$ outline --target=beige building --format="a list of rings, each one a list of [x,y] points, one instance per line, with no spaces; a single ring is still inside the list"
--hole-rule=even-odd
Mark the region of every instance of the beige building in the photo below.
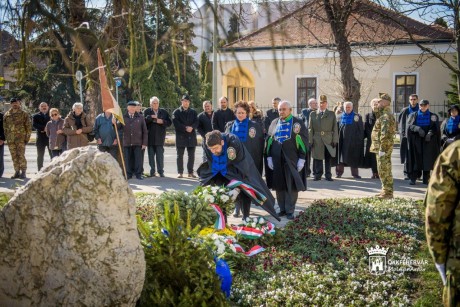
[[[314,1],[265,27],[246,36],[236,42],[222,48],[219,58],[218,95],[228,96],[231,104],[239,100],[255,100],[258,106],[265,109],[270,107],[272,98],[277,96],[292,102],[295,107],[294,113],[300,113],[300,109],[305,107],[308,99],[323,94],[327,94],[330,108],[337,101],[342,100],[338,53],[331,48],[332,38],[329,24],[325,24],[320,2]],[[381,17],[375,10],[382,10],[388,13],[385,9],[369,2],[364,2],[353,14],[348,23],[349,39],[352,44],[352,53],[355,75],[361,86],[360,112],[369,112],[369,101],[383,91],[392,95],[394,112],[399,112],[401,108],[409,104],[409,95],[416,92],[421,98],[430,100],[432,108],[441,108],[446,99],[444,91],[449,90],[450,72],[439,60],[422,55],[420,48],[410,42],[407,32],[396,24]],[[449,61],[453,60],[454,49],[451,47],[452,33],[444,28],[424,25],[403,15],[398,15],[399,20],[404,22],[418,41],[429,47],[437,50]]]

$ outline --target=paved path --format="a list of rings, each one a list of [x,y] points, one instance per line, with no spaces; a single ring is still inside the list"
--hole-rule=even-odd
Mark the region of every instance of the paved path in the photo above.
[[[333,183],[323,180],[317,182],[308,179],[308,187],[307,191],[299,193],[299,199],[296,207],[297,211],[304,210],[314,199],[352,197],[364,197],[376,195],[380,190],[380,181],[371,179],[371,171],[367,169],[360,169],[360,175],[364,178],[358,180],[351,178],[350,169],[346,167],[344,175],[341,179],[334,179]],[[165,147],[165,178],[147,178],[143,180],[130,180],[129,183],[134,192],[140,192],[159,193],[169,190],[179,190],[192,191],[198,184],[198,180],[185,178],[177,180],[176,155],[175,147]],[[395,196],[400,197],[408,197],[416,199],[422,199],[427,187],[419,182],[414,186],[410,186],[407,181],[403,181],[403,169],[399,162],[399,150],[394,150],[392,158],[393,168]],[[28,179],[24,180],[17,180],[9,179],[13,173],[13,168],[10,154],[8,148],[5,148],[5,171],[2,179],[0,177],[0,192],[14,192],[15,189],[25,184]],[[28,162],[28,177],[33,178],[37,176],[36,155],[36,149],[34,145],[29,145],[26,149],[26,158]],[[195,170],[201,161],[202,153],[202,148],[197,146],[195,164]],[[258,216],[267,216],[266,212],[254,207],[251,210],[251,215]],[[148,165],[148,158],[146,153],[145,157],[144,172],[148,173],[150,169]],[[237,219],[230,216],[229,223],[239,223],[241,219]],[[275,222],[280,226],[285,224],[287,221],[284,217],[281,223]],[[49,162],[49,157],[45,157],[45,165]],[[275,221],[272,217],[270,220]],[[50,191],[43,191],[46,193]]]

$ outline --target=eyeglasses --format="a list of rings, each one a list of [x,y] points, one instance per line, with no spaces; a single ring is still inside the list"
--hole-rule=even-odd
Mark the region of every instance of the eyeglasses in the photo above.
[[[52,117],[57,116],[59,115],[56,113],[53,114],[51,114]]]
[[[409,99],[412,101],[416,101],[418,99]]]

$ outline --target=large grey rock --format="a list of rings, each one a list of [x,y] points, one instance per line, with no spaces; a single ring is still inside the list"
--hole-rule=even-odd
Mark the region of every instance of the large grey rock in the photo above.
[[[137,231],[135,213],[135,199],[116,161],[108,154],[99,152],[94,148],[87,147],[72,150],[67,152],[41,171],[38,177],[19,190],[1,212],[0,217],[0,306],[134,306],[142,291],[145,273],[145,263],[143,251]]]

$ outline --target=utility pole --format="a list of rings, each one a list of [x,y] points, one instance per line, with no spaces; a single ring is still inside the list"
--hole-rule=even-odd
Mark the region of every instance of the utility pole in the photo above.
[[[218,11],[218,7],[217,0],[214,0],[214,21],[213,26],[214,24],[213,35],[213,70],[212,91],[212,102],[213,108],[214,110],[218,108],[217,95],[217,50],[218,34],[217,27]]]

